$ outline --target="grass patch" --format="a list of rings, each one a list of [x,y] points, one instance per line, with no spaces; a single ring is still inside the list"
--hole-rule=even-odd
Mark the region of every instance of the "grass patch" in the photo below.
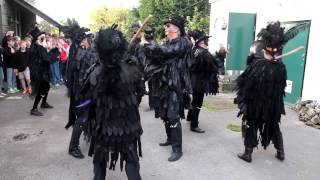
[[[207,101],[204,101],[202,106],[210,110],[216,110],[219,108],[211,104]]]
[[[225,127],[228,129],[235,132],[241,132],[241,127],[242,126],[233,124],[229,124]]]

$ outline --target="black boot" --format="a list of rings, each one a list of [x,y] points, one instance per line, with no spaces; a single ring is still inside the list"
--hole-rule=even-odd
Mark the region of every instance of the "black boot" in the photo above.
[[[253,150],[252,148],[245,148],[245,152],[242,154],[238,154],[238,157],[243,160],[250,163],[252,161],[252,157],[251,157]]]
[[[285,158],[284,148],[283,141],[282,133],[281,133],[279,125],[277,124],[275,128],[275,133],[273,141],[274,145],[275,149],[276,147],[277,152],[275,156],[278,160],[283,161]]]
[[[159,142],[159,146],[168,146],[172,144],[171,141],[171,134],[170,125],[167,121],[165,124],[165,127],[167,138],[166,142],[160,143]]]
[[[128,180],[141,180],[141,177],[139,171],[140,168],[139,163],[130,162],[126,162],[125,169],[127,176]]]
[[[79,147],[77,147],[69,150],[69,154],[74,157],[79,159],[83,159],[84,157],[84,156],[81,151]]]
[[[193,127],[195,128],[190,128],[191,131],[198,133],[205,133],[205,131],[198,127]]]
[[[182,156],[183,155],[182,150],[182,131],[181,124],[179,120],[176,120],[176,123],[170,128],[171,132],[172,151],[171,155],[168,159],[170,162],[179,160]]]
[[[167,146],[171,145],[171,143],[168,139],[166,142],[160,143],[159,142],[159,146]]]
[[[41,108],[45,108],[50,109],[54,107],[50,105],[46,102],[45,102],[41,104]]]
[[[31,115],[38,116],[43,116],[43,112],[42,114],[38,109],[32,109],[30,112]]]
[[[278,160],[283,161],[284,161],[285,157],[285,154],[283,150],[277,150],[276,156],[275,156]]]
[[[182,151],[174,151],[170,154],[172,155],[168,158],[168,161],[172,162],[175,161],[179,160],[182,156],[183,155]]]

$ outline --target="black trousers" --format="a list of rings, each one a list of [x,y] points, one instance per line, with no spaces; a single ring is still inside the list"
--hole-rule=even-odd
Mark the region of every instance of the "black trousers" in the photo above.
[[[79,146],[79,142],[80,138],[82,132],[81,123],[77,118],[75,110],[75,106],[77,105],[74,98],[74,95],[71,95],[70,97],[69,114],[69,122],[74,122],[73,127],[70,143],[69,147],[69,151],[70,151],[78,147]]]
[[[136,150],[138,148],[134,148],[134,150],[133,154],[126,154],[125,157],[125,169],[128,180],[141,180],[141,177],[139,172],[140,168],[138,157]],[[106,179],[107,165],[107,160],[104,154],[102,153],[106,153],[103,150],[99,149],[95,149],[93,161],[94,165],[94,179],[92,180],[104,180]],[[103,158],[101,160],[101,157],[105,157]],[[109,155],[107,154],[106,154],[107,156]]]
[[[182,152],[182,131],[180,119],[176,119],[178,120],[167,121],[163,121],[165,122],[165,128],[167,136],[167,141],[170,142],[171,142],[173,152]]]
[[[191,121],[190,128],[193,128],[198,127],[199,123],[198,117],[199,117],[200,110],[203,103],[204,95],[204,93],[193,93],[193,97],[191,105],[192,105],[192,109],[188,110],[187,121]]]
[[[244,139],[244,144],[246,148],[253,148],[257,147],[258,143],[258,136],[257,138],[258,129],[253,126],[248,126],[250,127],[245,130]],[[277,123],[273,125],[273,131],[271,139],[273,143],[275,148],[278,150],[282,150],[284,149],[283,144],[283,139],[281,131],[279,125],[279,123]]]
[[[42,98],[42,103],[46,103],[49,90],[50,90],[50,86],[49,82],[45,81],[46,80],[41,80],[40,84],[39,85],[39,89],[35,98],[33,108],[31,109],[37,109],[38,105]]]

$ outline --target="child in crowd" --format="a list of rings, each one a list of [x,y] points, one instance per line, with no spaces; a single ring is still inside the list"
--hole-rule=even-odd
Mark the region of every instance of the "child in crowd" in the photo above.
[[[16,56],[16,67],[18,71],[19,80],[20,80],[23,91],[23,94],[27,94],[27,93],[31,94],[32,93],[32,89],[30,83],[31,83],[30,76],[29,64],[30,62],[29,57],[29,53],[27,50],[27,43],[25,40],[21,40],[19,45],[20,49],[17,53]],[[26,84],[27,82],[27,86]]]

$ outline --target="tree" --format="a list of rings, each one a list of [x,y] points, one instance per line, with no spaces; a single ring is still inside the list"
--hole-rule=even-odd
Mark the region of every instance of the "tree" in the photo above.
[[[48,21],[43,20],[39,22],[38,25],[39,29],[44,32],[51,34],[59,34],[59,29],[56,27],[47,22]]]
[[[150,27],[151,26],[155,27],[158,33],[157,34],[158,39],[164,37],[163,22],[174,12],[178,13],[179,15],[184,16],[189,24],[187,24],[187,29],[196,29],[196,28],[204,30],[208,33],[209,31],[209,23],[210,9],[209,0],[178,0],[180,1],[174,0],[140,0],[140,5],[138,9],[141,20],[145,19],[151,13],[156,19],[150,23]]]
[[[128,37],[132,36],[131,35],[131,25],[133,22],[138,20],[138,11],[135,9],[131,10],[119,8],[111,8],[103,7],[91,13],[91,18],[93,22],[93,23],[89,25],[91,31],[96,32],[100,30],[98,29],[110,27],[114,23],[118,24],[119,29]]]

